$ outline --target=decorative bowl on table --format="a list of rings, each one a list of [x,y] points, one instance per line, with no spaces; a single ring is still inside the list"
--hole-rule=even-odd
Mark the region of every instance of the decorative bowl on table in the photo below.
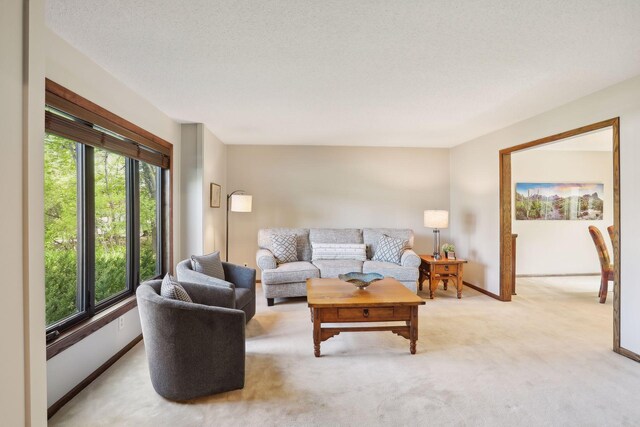
[[[372,283],[384,278],[384,276],[380,274],[376,273],[368,273],[350,272],[352,273],[341,274],[337,277],[343,281],[348,282],[360,289],[364,289]]]

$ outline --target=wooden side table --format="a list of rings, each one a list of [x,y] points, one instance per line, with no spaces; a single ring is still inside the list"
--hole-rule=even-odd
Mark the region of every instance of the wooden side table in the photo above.
[[[461,259],[450,260],[443,257],[439,260],[435,260],[432,255],[420,255],[421,263],[419,270],[419,289],[422,290],[424,280],[429,280],[429,287],[430,299],[434,299],[434,294],[438,284],[442,280],[444,284],[444,289],[447,290],[449,280],[455,281],[456,285],[458,299],[462,298],[463,274],[463,264],[468,261]]]

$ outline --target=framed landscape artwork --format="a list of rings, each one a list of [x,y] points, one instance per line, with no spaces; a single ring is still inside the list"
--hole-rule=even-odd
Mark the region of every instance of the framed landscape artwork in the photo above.
[[[604,184],[599,183],[517,183],[515,191],[515,220],[603,220],[603,200]]]

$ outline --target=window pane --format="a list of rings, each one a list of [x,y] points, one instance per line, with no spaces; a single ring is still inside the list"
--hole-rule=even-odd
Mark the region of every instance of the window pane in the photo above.
[[[158,263],[157,242],[158,236],[158,223],[157,210],[159,201],[157,187],[158,179],[160,168],[140,161],[139,163],[140,201],[140,277],[141,281],[147,280],[156,276],[159,274]]]
[[[45,268],[46,322],[48,326],[79,312],[77,284],[78,271],[77,198],[77,144],[73,141],[47,133],[45,137],[44,152],[44,193],[45,215]]]
[[[126,157],[96,148],[94,152],[95,184],[95,301],[98,302],[115,295],[127,289],[126,268],[127,251],[126,192]]]

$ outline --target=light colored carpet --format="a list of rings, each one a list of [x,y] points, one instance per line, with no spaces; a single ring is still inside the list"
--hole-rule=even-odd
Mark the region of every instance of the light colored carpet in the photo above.
[[[258,312],[247,328],[246,385],[244,389],[182,404],[167,401],[157,395],[150,384],[143,344],[139,344],[49,420],[51,426],[214,426],[387,425],[391,426],[432,425],[505,426],[522,425],[638,425],[640,421],[640,365],[612,352],[612,293],[604,306],[597,302],[598,277],[594,277],[518,279],[518,295],[512,303],[501,303],[465,287],[462,300],[457,300],[453,289],[437,291],[437,298],[420,307],[418,353],[410,356],[408,341],[389,332],[340,334],[322,344],[323,358],[314,358],[309,312],[302,298],[267,308],[263,297],[258,298]]]

